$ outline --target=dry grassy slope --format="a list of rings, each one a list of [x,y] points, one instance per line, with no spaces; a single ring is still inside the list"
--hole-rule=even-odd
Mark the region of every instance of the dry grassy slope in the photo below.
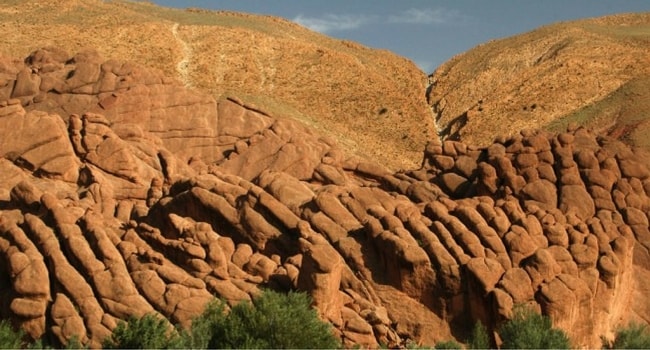
[[[0,26],[4,34],[0,54],[22,58],[38,47],[49,45],[60,46],[72,53],[86,47],[96,47],[104,57],[126,59],[157,68],[177,77],[191,86],[208,91],[217,97],[227,94],[234,94],[279,117],[286,116],[300,119],[321,132],[335,137],[350,150],[369,157],[394,169],[415,167],[420,164],[425,142],[436,135],[430,111],[425,100],[426,76],[411,61],[384,50],[371,49],[352,42],[333,39],[308,30],[288,21],[273,17],[193,9],[185,10],[164,8],[143,2],[76,0],[72,1],[0,1]]]
[[[548,124],[546,128],[552,131],[564,131],[570,123],[574,123],[587,126],[602,133],[612,136],[650,151],[650,76],[642,76],[628,81],[601,100],[588,105]]]
[[[616,103],[608,109],[617,111],[629,104],[629,99],[608,97],[616,92],[647,95],[647,90],[637,90],[644,84],[638,84],[650,71],[650,13],[621,15],[554,24],[520,35],[487,43],[455,57],[440,67],[429,79],[432,83],[427,98],[434,108],[441,136],[461,139],[470,143],[486,145],[498,135],[515,133],[522,129],[544,127],[559,129],[572,120],[582,124],[608,129],[614,127],[617,112],[606,114],[600,113],[605,104]],[[590,109],[588,118],[582,109],[589,105],[598,106]],[[646,113],[637,117],[649,118],[649,109],[645,109]],[[593,124],[596,119],[602,120],[600,124]]]

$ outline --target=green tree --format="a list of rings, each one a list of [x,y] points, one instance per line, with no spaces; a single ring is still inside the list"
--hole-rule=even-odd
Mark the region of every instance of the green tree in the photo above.
[[[501,326],[498,331],[503,341],[501,348],[508,349],[568,349],[571,345],[568,337],[562,330],[553,328],[550,318],[539,314],[529,309],[521,307],[516,307],[514,311],[514,317]]]
[[[168,322],[164,319],[160,318],[153,314],[147,314],[140,318],[132,316],[125,322],[120,322],[113,331],[113,333],[102,342],[102,347],[109,349],[158,349],[181,348],[182,346],[180,337],[174,329],[169,327]]]
[[[477,321],[474,326],[470,337],[468,341],[468,349],[487,349],[491,348],[490,345],[490,340],[486,328],[481,321]]]
[[[23,347],[25,345],[23,341],[25,334],[21,329],[15,331],[10,323],[6,320],[2,320],[0,323],[0,349],[15,349]]]
[[[292,292],[285,294],[272,291],[266,291],[249,303],[243,302],[234,306],[225,317],[217,306],[216,313],[208,315],[204,320],[211,324],[213,332],[208,344],[208,348],[304,348],[337,348],[341,346],[340,342],[334,337],[330,325],[320,320],[315,310],[310,307],[310,299],[306,294]],[[199,335],[197,339],[202,339],[205,335]]]
[[[650,333],[645,325],[636,323],[630,323],[628,326],[618,329],[613,343],[609,344],[604,341],[603,346],[604,348],[615,349],[650,349]]]

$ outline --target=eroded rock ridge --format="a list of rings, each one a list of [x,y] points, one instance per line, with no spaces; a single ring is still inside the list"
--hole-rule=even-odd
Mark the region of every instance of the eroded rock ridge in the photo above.
[[[480,148],[453,141],[432,141],[425,149],[421,169],[392,173],[379,164],[346,154],[331,138],[322,137],[298,122],[265,112],[234,97],[217,101],[153,70],[124,62],[106,61],[90,50],[73,56],[50,47],[36,51],[23,62],[5,61],[0,70],[0,218],[0,291],[3,313],[35,338],[47,335],[64,344],[74,336],[96,348],[122,318],[154,312],[186,327],[216,295],[231,304],[250,299],[264,288],[308,291],[321,317],[331,323],[345,346],[402,346],[408,341],[427,344],[462,336],[479,319],[491,329],[510,317],[515,304],[527,304],[552,317],[554,324],[566,330],[576,347],[592,347],[626,320],[647,318],[645,277],[650,266],[649,208],[650,175],[645,154],[579,127],[557,135],[530,130]]]

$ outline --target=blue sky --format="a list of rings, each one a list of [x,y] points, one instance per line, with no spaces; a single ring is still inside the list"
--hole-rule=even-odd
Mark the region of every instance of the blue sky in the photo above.
[[[333,37],[355,41],[370,47],[388,49],[413,61],[427,73],[431,73],[436,67],[453,56],[468,50],[480,43],[529,31],[546,24],[562,21],[627,12],[650,12],[650,1],[644,0],[440,0],[331,0],[324,1],[306,0],[153,0],[159,5],[179,8],[194,7],[219,10],[227,10],[279,16],[301,24],[311,29]]]

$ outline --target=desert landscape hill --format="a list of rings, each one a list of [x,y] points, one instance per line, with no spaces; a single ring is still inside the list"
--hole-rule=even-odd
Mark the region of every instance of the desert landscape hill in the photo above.
[[[331,134],[353,151],[387,165],[394,170],[412,168],[419,165],[422,150],[427,141],[435,136],[433,121],[423,93],[426,86],[426,76],[411,61],[385,50],[373,50],[353,42],[334,39],[308,30],[294,23],[275,17],[196,9],[176,9],[160,7],[146,2],[84,0],[66,1],[1,1],[0,20],[5,38],[0,48],[0,53],[9,57],[24,57],[37,48],[52,46],[75,52],[91,46],[107,58],[128,60],[159,69],[169,76],[178,78],[187,86],[202,89],[217,98],[232,94],[277,113],[298,119],[323,133]]]
[[[636,112],[645,108],[638,89],[645,84],[642,76],[628,79],[602,97],[591,99],[541,124],[473,144],[461,127],[460,142],[450,135],[424,137],[422,120],[433,120],[426,104],[424,75],[412,63],[393,54],[327,38],[277,18],[198,10],[171,10],[144,3],[120,2],[66,1],[58,2],[4,2],[0,26],[15,33],[0,48],[0,292],[0,316],[25,330],[29,337],[65,346],[73,338],[94,349],[127,317],[154,314],[186,328],[215,296],[231,305],[254,298],[265,289],[307,291],[320,318],[330,323],[337,338],[347,347],[407,347],[454,339],[463,342],[477,320],[488,328],[492,344],[499,345],[498,327],[512,317],[514,307],[523,304],[552,318],[553,324],[567,332],[575,348],[595,348],[627,322],[650,322],[650,162],[644,149],[629,145],[632,133],[585,127],[575,120],[581,114],[599,121],[601,110],[638,119]],[[286,48],[301,52],[271,76],[253,68],[258,57],[266,68],[274,54],[250,53],[275,47],[276,55],[293,55]],[[430,102],[446,80],[441,74],[451,66],[449,77],[463,64],[459,56],[436,71],[429,93]],[[639,14],[590,20],[627,29]],[[215,69],[209,61],[188,59],[187,52],[208,57],[221,51],[228,64]],[[325,85],[308,85],[299,68],[303,58],[313,70],[308,78]],[[451,111],[455,88],[448,87],[445,107],[434,103],[437,112]],[[413,109],[396,136],[398,119],[393,112]],[[556,84],[578,77],[570,74],[548,76],[545,82]],[[360,136],[349,131],[355,128],[371,141],[363,150]],[[415,153],[399,152],[409,141]],[[306,52],[327,55],[318,62]],[[550,40],[559,34],[545,27]],[[351,72],[366,67],[364,77]]]
[[[449,60],[429,76],[431,84],[428,93],[428,99],[433,108],[440,137],[466,141],[479,145],[487,145],[499,134],[510,135],[527,128],[544,128],[555,132],[562,131],[571,123],[591,128],[648,149],[648,85],[650,77],[650,13],[617,15],[552,24],[523,34],[482,44]]]

